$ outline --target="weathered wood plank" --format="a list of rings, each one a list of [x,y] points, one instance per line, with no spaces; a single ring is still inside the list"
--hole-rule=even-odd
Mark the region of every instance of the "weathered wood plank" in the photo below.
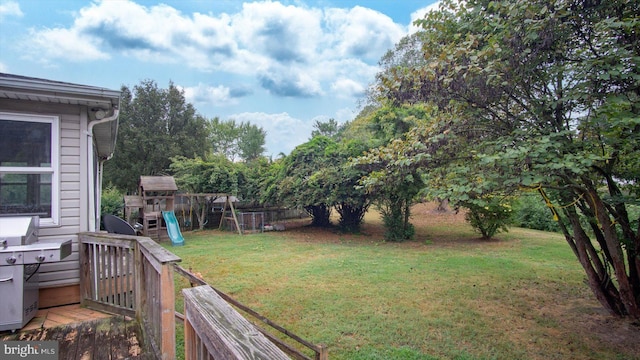
[[[112,245],[120,247],[130,248],[134,248],[138,237],[134,236],[127,235],[104,233],[84,232],[79,234],[80,241],[87,244],[91,243]]]
[[[154,262],[154,267],[156,267],[156,263],[163,264],[171,262],[180,262],[181,258],[167,250],[151,239],[147,237],[138,237],[138,243],[140,247],[144,254]]]
[[[271,342],[247,320],[218,295],[210,286],[199,286],[183,290],[185,309],[185,319],[192,326],[197,337],[201,339],[208,353],[215,359],[268,359],[272,360],[281,359],[290,359],[285,353]],[[197,345],[192,343],[184,347]]]
[[[128,346],[127,331],[125,318],[121,316],[115,316],[110,319],[110,332],[109,343],[110,347],[109,351],[105,351],[105,353],[108,353],[110,357],[109,359],[123,359],[129,357]]]
[[[173,269],[170,264],[163,264],[159,282],[161,320],[159,325],[161,330],[162,344],[162,353],[163,359],[175,359],[175,298]]]
[[[91,360],[112,360],[111,349],[113,347],[113,343],[118,341],[114,337],[118,330],[117,328],[114,329],[113,325],[118,325],[118,323],[113,324],[113,319],[118,319],[118,317],[114,317],[106,321],[95,322],[95,328],[94,343]]]
[[[132,358],[145,358],[152,359],[156,360],[154,355],[149,352],[143,352],[144,345],[140,336],[141,329],[139,323],[135,321],[127,321],[126,324],[127,346],[128,352],[128,356]]]
[[[61,340],[59,349],[60,353],[60,359],[75,359],[78,351],[78,338],[79,334],[77,329],[74,327],[59,327],[55,328],[60,332]]]
[[[78,327],[77,336],[77,350],[75,358],[80,359],[92,359],[93,348],[95,345],[95,325],[93,321],[88,323],[83,323]]]
[[[59,359],[70,360],[99,360],[108,359],[112,360],[121,359],[155,359],[155,357],[143,351],[143,347],[138,338],[139,334],[139,325],[134,319],[122,316],[116,316],[107,318],[49,328],[38,328],[30,331],[0,334],[0,341],[57,341],[59,345]]]

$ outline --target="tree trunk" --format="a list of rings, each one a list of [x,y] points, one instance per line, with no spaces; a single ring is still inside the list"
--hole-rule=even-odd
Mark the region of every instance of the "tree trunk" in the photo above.
[[[569,222],[568,226],[564,223],[564,219],[560,219],[559,223],[566,240],[574,251],[587,276],[588,284],[597,299],[607,311],[616,316],[629,316],[640,320],[640,297],[638,293],[640,284],[635,275],[634,261],[626,262],[630,255],[631,247],[622,246],[622,242],[614,228],[615,224],[610,218],[610,213],[596,190],[591,187],[574,206],[570,206],[563,209],[564,218]],[[594,234],[595,240],[590,238],[578,213],[577,207],[589,218],[591,230]],[[596,248],[594,242],[601,251]]]
[[[206,219],[208,204],[207,200],[203,197],[199,197],[197,196],[195,197],[196,207],[196,211],[195,211],[198,222],[198,226],[199,230],[204,230],[205,222],[206,224]]]
[[[609,252],[611,256],[611,262],[618,285],[618,289],[623,307],[627,313],[619,315],[631,315],[632,317],[640,319],[640,300],[634,295],[634,284],[632,284],[627,269],[624,252],[622,245],[609,214],[596,190],[592,188],[588,192],[589,197],[588,201],[594,210],[597,219],[603,234]],[[636,289],[640,284],[635,284]]]
[[[344,203],[337,206],[337,210],[340,215],[339,226],[343,231],[352,232],[358,232],[362,223],[365,214],[367,209],[366,207],[358,206],[352,206]]]
[[[305,208],[312,218],[312,226],[324,227],[328,227],[331,225],[330,221],[331,209],[322,203],[321,205],[314,205],[305,207]]]
[[[437,202],[438,200],[438,206],[436,207],[436,211],[445,213],[450,211],[449,205],[449,201],[446,197],[445,199],[436,199]]]

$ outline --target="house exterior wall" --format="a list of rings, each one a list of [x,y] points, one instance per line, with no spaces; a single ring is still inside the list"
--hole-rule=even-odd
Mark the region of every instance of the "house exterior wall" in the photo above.
[[[87,106],[71,105],[4,99],[0,99],[0,112],[55,116],[59,117],[59,131],[60,137],[59,148],[59,224],[51,226],[41,226],[39,233],[39,239],[73,240],[72,254],[60,262],[56,263],[43,264],[39,271],[41,289],[65,286],[70,287],[76,287],[79,283],[79,270],[78,233],[88,231],[88,179],[87,149],[89,145],[89,138],[86,134],[88,126]],[[72,303],[74,299],[62,299],[60,303]],[[78,293],[74,290],[70,293]]]

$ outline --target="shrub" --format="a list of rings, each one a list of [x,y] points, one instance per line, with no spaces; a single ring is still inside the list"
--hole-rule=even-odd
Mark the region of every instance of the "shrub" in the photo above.
[[[409,202],[405,202],[405,199],[397,196],[391,196],[378,206],[381,213],[385,231],[384,237],[386,241],[399,242],[412,239],[415,233],[415,227],[409,222],[410,214]]]
[[[514,225],[520,227],[545,231],[559,232],[559,227],[552,214],[542,197],[536,193],[525,193],[514,202]]]
[[[494,196],[485,196],[480,199],[467,202],[464,206],[469,210],[466,215],[466,219],[475,230],[481,233],[482,237],[486,239],[492,238],[496,233],[508,231],[508,227],[512,222],[512,209],[509,198]]]
[[[109,187],[102,190],[101,203],[101,214],[109,214],[119,216],[121,217],[124,206],[124,197],[122,193],[114,187]]]

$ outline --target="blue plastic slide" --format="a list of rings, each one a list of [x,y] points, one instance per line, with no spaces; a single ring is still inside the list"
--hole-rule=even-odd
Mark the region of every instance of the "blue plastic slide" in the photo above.
[[[184,239],[181,233],[179,225],[177,220],[173,211],[162,211],[163,218],[164,218],[167,229],[168,235],[171,241],[173,246],[180,246],[184,245]]]

